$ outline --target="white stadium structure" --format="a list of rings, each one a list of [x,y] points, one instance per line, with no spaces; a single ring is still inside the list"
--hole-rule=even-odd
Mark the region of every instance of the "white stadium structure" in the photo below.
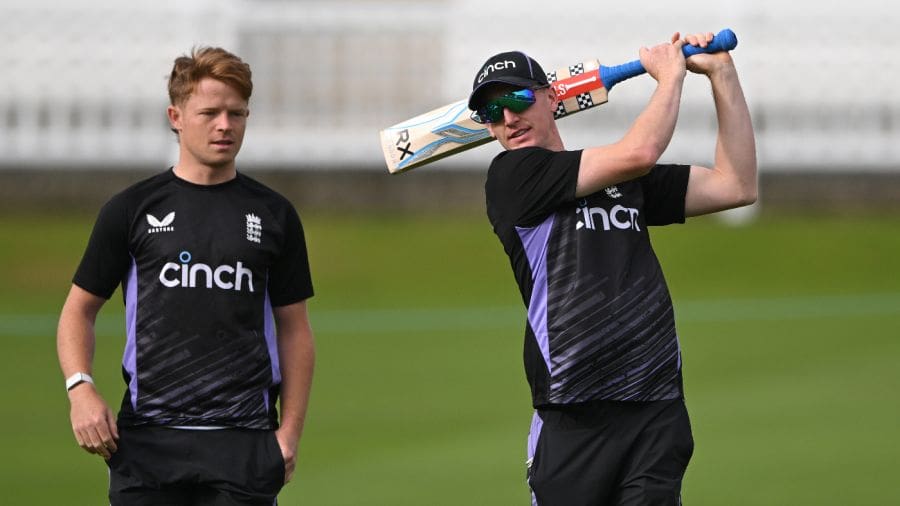
[[[601,2],[577,0],[554,4],[505,0],[358,0],[354,1],[200,0],[75,0],[1,0],[0,5],[0,63],[4,72],[0,93],[0,169],[54,168],[58,170],[147,168],[171,162],[176,146],[165,122],[166,78],[173,59],[197,45],[221,45],[241,55],[253,68],[255,85],[250,126],[240,164],[273,169],[329,169],[384,170],[376,133],[382,128],[466,95],[476,68],[492,53],[518,47],[552,68],[593,57],[611,65],[637,58],[638,47],[664,41],[675,31],[716,31],[727,26],[736,32],[740,44],[734,52],[757,129],[760,165],[763,172],[900,172],[900,60],[895,32],[900,20],[900,6],[886,1],[774,0],[664,3],[639,0],[601,8]],[[559,123],[570,148],[616,139],[652,92],[652,80],[644,75],[615,87],[609,104]],[[664,161],[709,162],[712,155],[715,123],[707,84],[697,76],[688,77],[678,131]],[[483,168],[498,147],[488,145],[434,165],[432,170]],[[543,15],[533,15],[542,4]]]

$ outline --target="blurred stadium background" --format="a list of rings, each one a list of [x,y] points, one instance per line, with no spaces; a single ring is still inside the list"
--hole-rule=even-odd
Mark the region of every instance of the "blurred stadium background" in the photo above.
[[[556,4],[505,0],[212,1],[0,0],[0,278],[0,378],[7,387],[2,406],[0,485],[4,504],[104,504],[105,477],[102,463],[77,449],[70,434],[54,346],[55,320],[99,206],[116,191],[173,163],[177,146],[165,120],[166,80],[173,59],[196,45],[221,45],[244,57],[255,71],[252,116],[238,167],[291,197],[305,221],[317,294],[310,306],[321,353],[297,482],[286,488],[281,504],[336,505],[527,504],[522,461],[529,417],[528,394],[520,364],[522,311],[506,261],[482,213],[484,168],[499,147],[489,145],[404,175],[388,176],[381,159],[377,130],[467,95],[474,71],[493,52],[519,47],[551,68],[594,57],[612,65],[636,58],[638,47],[667,40],[672,32],[735,30],[740,43],[734,54],[756,125],[762,187],[760,204],[727,220],[707,219],[655,231],[654,239],[676,300],[697,449],[684,486],[688,505],[900,504],[900,492],[892,479],[898,448],[900,329],[900,105],[895,88],[900,76],[896,30],[900,6],[882,1],[628,2],[607,5],[580,0]],[[640,110],[654,86],[646,76],[615,87],[607,105],[559,123],[570,149],[616,140]],[[664,161],[711,163],[716,128],[707,83],[689,75],[678,130]],[[121,310],[116,295],[99,320],[96,376],[107,399],[115,407],[120,399]]]
[[[196,45],[222,45],[242,55],[253,66],[255,81],[251,124],[240,160],[245,171],[312,172],[313,191],[290,185],[309,204],[341,206],[478,204],[477,192],[408,191],[412,185],[480,185],[483,168],[497,150],[496,144],[448,159],[417,176],[385,178],[377,137],[377,130],[467,95],[473,73],[490,53],[520,47],[551,68],[594,57],[612,65],[636,58],[638,46],[666,40],[673,31],[715,31],[730,26],[738,35],[737,60],[757,130],[764,204],[821,207],[823,197],[850,206],[897,204],[900,157],[900,106],[894,87],[900,76],[894,33],[900,9],[878,0],[836,1],[679,2],[676,6],[644,1],[600,6],[583,0],[572,0],[536,17],[527,2],[463,0],[368,0],[340,1],[220,0],[118,2],[111,0],[4,0],[0,5],[0,27],[6,38],[0,52],[5,77],[0,96],[0,171],[3,202],[20,206],[37,194],[52,202],[87,202],[80,185],[86,170],[111,172],[112,188],[141,171],[154,171],[174,160],[177,145],[167,127],[165,81],[173,59]],[[646,101],[654,82],[645,76],[615,88],[604,108],[560,122],[570,148],[617,139]],[[666,159],[704,163],[712,158],[715,122],[706,83],[693,75],[686,88],[679,128]],[[367,184],[349,184],[334,172],[367,180]],[[104,196],[109,188],[92,182],[90,188]]]

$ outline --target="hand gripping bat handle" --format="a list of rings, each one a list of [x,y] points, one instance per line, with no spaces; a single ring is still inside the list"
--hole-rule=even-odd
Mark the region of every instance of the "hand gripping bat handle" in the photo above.
[[[630,62],[616,66],[608,67],[600,65],[600,77],[605,86],[608,91],[618,83],[625,80],[642,74],[646,72],[639,59]],[[735,48],[737,44],[737,37],[731,29],[724,29],[714,36],[706,48],[686,44],[682,48],[683,53],[686,58],[699,53],[712,53],[725,51],[729,51]]]

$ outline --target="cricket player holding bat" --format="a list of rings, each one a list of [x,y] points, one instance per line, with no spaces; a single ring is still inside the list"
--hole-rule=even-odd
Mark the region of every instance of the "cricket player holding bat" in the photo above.
[[[505,149],[491,162],[485,186],[488,217],[510,260],[527,312],[524,358],[535,410],[528,442],[528,478],[533,504],[542,506],[619,505],[679,505],[682,479],[694,448],[682,385],[681,360],[671,297],[648,235],[648,227],[684,222],[686,218],[751,204],[757,199],[756,145],[749,112],[730,53],[695,54],[686,60],[681,48],[686,44],[705,47],[714,36],[710,33],[682,36],[676,32],[670,42],[639,50],[641,64],[658,84],[648,103],[621,139],[609,145],[567,151],[554,120],[559,100],[538,63],[520,51],[494,55],[477,71],[468,104],[474,120],[484,124]],[[659,164],[675,128],[686,70],[708,77],[719,124],[713,167]]]

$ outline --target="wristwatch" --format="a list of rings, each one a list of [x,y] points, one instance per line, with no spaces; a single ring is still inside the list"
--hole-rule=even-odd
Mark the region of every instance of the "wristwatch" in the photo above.
[[[80,384],[85,382],[89,383],[94,384],[93,378],[86,373],[82,372],[77,372],[67,378],[65,382],[67,392],[71,390],[76,386]]]

